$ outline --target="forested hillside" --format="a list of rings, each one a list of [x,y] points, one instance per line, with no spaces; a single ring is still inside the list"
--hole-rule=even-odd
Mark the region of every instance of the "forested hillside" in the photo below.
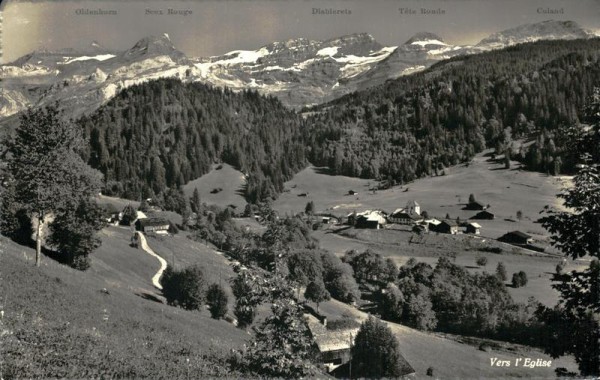
[[[568,41],[546,41],[519,45],[502,50],[447,60],[424,72],[401,78],[369,90],[352,94],[316,109],[306,120],[283,107],[279,101],[249,91],[236,93],[199,84],[184,84],[174,79],[162,79],[126,89],[96,113],[79,120],[91,142],[84,158],[105,174],[105,192],[134,199],[159,196],[166,188],[176,188],[208,172],[211,164],[226,161],[247,175],[245,197],[252,202],[275,196],[284,189],[282,184],[309,161],[318,166],[330,166],[332,173],[357,177],[383,179],[404,183],[424,176],[441,174],[445,167],[468,161],[485,147],[495,147],[496,153],[523,161],[530,169],[557,173],[573,171],[574,161],[565,153],[565,130],[580,120],[585,99],[600,82],[600,39]],[[517,137],[535,141],[518,150],[512,143]]]
[[[588,40],[542,42],[518,45],[507,49],[445,61],[424,72],[391,81],[382,86],[347,96],[319,108],[310,120],[306,135],[310,149],[309,160],[316,165],[329,165],[333,173],[368,178],[387,178],[402,183],[427,175],[438,174],[445,167],[469,160],[476,153],[487,147],[495,147],[498,153],[511,153],[512,139],[522,137],[537,139],[530,152],[522,149],[515,158],[525,161],[531,169],[558,172],[571,170],[573,164],[568,157],[561,157],[564,148],[557,132],[580,119],[585,99],[600,82],[600,39]]]
[[[175,188],[208,172],[214,162],[225,162],[238,168],[247,175],[246,197],[251,201],[275,195],[282,190],[283,183],[306,164],[301,132],[301,118],[285,108],[274,98],[263,97],[254,92],[236,93],[199,84],[184,84],[174,79],[162,79],[126,89],[96,113],[79,121],[90,141],[85,157],[91,166],[105,174],[105,192],[133,199],[159,196],[166,188]]]

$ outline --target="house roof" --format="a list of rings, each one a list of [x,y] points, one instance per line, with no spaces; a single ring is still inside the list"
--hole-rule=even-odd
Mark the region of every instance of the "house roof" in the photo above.
[[[457,227],[458,225],[458,223],[454,220],[443,220],[441,223],[441,224],[445,224],[450,226],[453,227]]]
[[[506,236],[511,235],[526,239],[529,239],[533,237],[523,232],[519,231],[516,230],[508,233],[503,236]]]
[[[146,218],[144,219],[139,219],[138,222],[142,227],[151,226],[167,226],[171,224],[168,220],[161,218]]]
[[[486,216],[489,215],[494,216],[494,214],[486,210],[483,210],[474,215],[471,219],[477,218],[482,216]]]
[[[392,212],[391,215],[397,214],[400,213],[405,212],[405,208],[398,208]]]
[[[393,216],[391,217],[402,219],[410,219],[416,221],[418,221],[423,219],[420,215],[416,214],[410,214],[405,212],[401,212],[399,213],[390,215]]]
[[[471,222],[470,224],[469,222],[469,225],[475,228],[482,228],[482,226],[475,222]]]
[[[376,221],[380,223],[385,223],[385,220],[384,215],[381,211],[377,210],[368,210],[357,214],[357,218],[359,217],[366,218],[368,222],[369,221]]]
[[[473,201],[475,202],[469,202],[469,206],[474,206],[485,207],[485,203],[484,205],[483,203],[478,201]]]
[[[412,200],[407,202],[407,206],[406,206],[407,208],[412,207],[419,207],[420,205],[416,201]]]
[[[348,329],[332,330],[328,330],[317,318],[307,313],[305,316],[309,328],[318,347],[321,352],[326,352],[346,349],[350,349],[352,346],[357,333],[358,333],[359,327]]]

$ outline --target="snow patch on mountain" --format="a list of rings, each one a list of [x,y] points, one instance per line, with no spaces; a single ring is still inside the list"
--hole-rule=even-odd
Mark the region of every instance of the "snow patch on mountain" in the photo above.
[[[425,40],[415,41],[411,42],[411,45],[418,45],[424,47],[428,45],[441,45],[448,46],[447,44],[441,41],[436,39],[431,39],[433,40]]]
[[[325,57],[327,56],[332,57],[337,54],[338,50],[339,50],[339,46],[331,46],[333,47],[329,47],[321,49],[315,53],[319,56],[323,56]]]
[[[91,56],[83,56],[72,58],[74,57],[63,57],[66,61],[59,64],[68,64],[79,61],[95,60],[99,61],[103,61],[116,57],[116,55],[112,54],[99,54],[101,55]]]

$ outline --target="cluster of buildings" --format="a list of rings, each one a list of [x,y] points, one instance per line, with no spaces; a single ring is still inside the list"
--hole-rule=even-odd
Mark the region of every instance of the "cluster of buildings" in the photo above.
[[[136,217],[134,221],[126,222],[124,217],[125,213],[124,211],[118,212],[113,212],[110,216],[106,218],[106,222],[113,225],[126,225],[133,224],[136,230],[147,234],[151,233],[161,235],[166,235],[171,225],[170,221],[164,218],[156,217],[149,217],[143,212],[137,209],[136,213]],[[133,207],[129,205],[126,207]]]
[[[369,210],[358,213],[354,212],[347,215],[348,224],[354,225],[357,228],[365,228],[378,229],[387,224],[395,224],[411,226],[414,232],[426,232],[428,231],[451,234],[465,233],[480,234],[481,225],[476,222],[470,221],[461,222],[451,219],[437,219],[429,216],[421,211],[421,206],[415,201],[409,201],[404,208],[399,208],[390,213],[379,210]],[[493,219],[494,215],[485,210],[483,210],[470,219]],[[480,218],[482,212],[488,213],[491,217]]]

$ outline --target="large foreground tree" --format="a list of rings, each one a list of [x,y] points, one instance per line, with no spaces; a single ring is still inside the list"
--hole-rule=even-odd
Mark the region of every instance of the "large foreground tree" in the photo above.
[[[592,259],[589,267],[585,270],[556,275],[553,287],[561,293],[561,300],[554,309],[541,308],[540,316],[549,326],[550,333],[546,346],[547,351],[555,357],[573,353],[583,376],[596,376],[600,374],[600,265],[598,261],[600,254],[600,89],[596,89],[586,109],[587,121],[590,127],[574,129],[571,136],[572,142],[571,150],[580,156],[579,172],[573,178],[574,185],[558,195],[570,211],[547,210],[548,215],[541,219],[542,225],[551,233],[552,244],[573,259],[588,257]]]
[[[396,378],[409,371],[405,371],[404,362],[401,356],[398,342],[391,330],[385,323],[371,316],[367,320],[363,322],[356,336],[354,345],[352,349],[352,375],[356,377],[377,378]]]
[[[57,217],[77,208],[80,203],[87,200],[99,190],[101,181],[100,173],[90,168],[82,159],[79,153],[85,148],[81,130],[71,123],[67,122],[55,106],[51,106],[41,109],[29,110],[21,116],[14,140],[9,143],[9,152],[8,167],[14,190],[14,201],[34,220],[36,247],[36,266],[40,266],[42,245],[44,239],[43,230],[50,217]]]

